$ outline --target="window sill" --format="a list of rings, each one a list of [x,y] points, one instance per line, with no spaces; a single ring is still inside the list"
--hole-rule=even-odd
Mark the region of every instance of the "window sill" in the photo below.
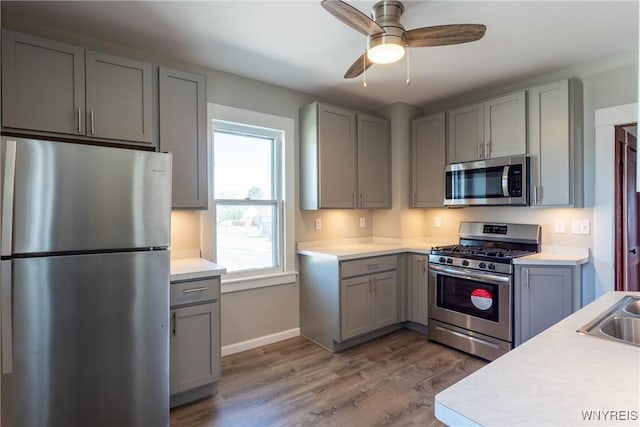
[[[221,284],[221,294],[243,291],[260,288],[290,284],[296,284],[298,272],[294,271],[295,272],[289,272],[277,273],[259,276],[246,277],[230,279],[222,279]]]

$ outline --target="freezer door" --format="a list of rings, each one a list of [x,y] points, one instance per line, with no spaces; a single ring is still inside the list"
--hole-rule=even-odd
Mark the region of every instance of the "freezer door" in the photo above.
[[[75,252],[169,246],[170,236],[171,182],[171,154],[66,143],[2,137],[4,171],[2,221],[3,227],[12,227],[13,234],[4,229],[2,255],[60,252]]]
[[[12,263],[12,345],[12,370],[2,376],[2,426],[169,426],[169,256],[167,250],[118,254],[45,257],[4,261]]]

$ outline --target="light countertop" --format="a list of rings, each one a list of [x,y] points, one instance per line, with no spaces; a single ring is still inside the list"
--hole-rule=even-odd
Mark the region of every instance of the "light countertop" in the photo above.
[[[396,254],[408,252],[428,255],[432,247],[458,243],[454,241],[433,241],[429,239],[413,239],[407,240],[378,238],[369,238],[327,242],[298,242],[297,253],[303,255],[328,257],[341,261],[360,258]],[[542,252],[528,256],[518,258],[514,260],[514,264],[531,265],[561,265],[576,266],[589,262],[589,250],[584,248],[543,247]]]
[[[597,425],[640,426],[640,347],[576,333],[576,330],[607,310],[626,294],[640,296],[640,292],[610,292],[491,363],[441,392],[435,396],[435,414],[438,419],[448,425],[517,426],[560,426]],[[604,411],[616,411],[617,420],[603,420]],[[582,417],[593,416],[600,415],[600,422],[588,421]]]
[[[172,282],[176,281],[180,281],[198,279],[222,275],[226,272],[226,268],[219,265],[208,260],[200,258],[182,258],[178,259],[172,259],[170,263],[170,279]]]

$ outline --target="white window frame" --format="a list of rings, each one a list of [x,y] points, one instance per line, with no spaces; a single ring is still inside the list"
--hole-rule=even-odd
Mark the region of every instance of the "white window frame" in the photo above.
[[[208,142],[208,163],[210,182],[213,176],[212,145],[214,121],[240,124],[257,128],[274,130],[282,135],[280,158],[280,172],[277,184],[280,188],[281,194],[280,201],[281,205],[279,221],[280,235],[279,234],[280,265],[278,269],[267,270],[263,269],[222,275],[222,293],[241,291],[269,286],[295,283],[297,274],[295,270],[295,186],[294,135],[295,123],[292,118],[278,116],[211,103],[208,103],[207,114]],[[209,195],[211,202],[208,210],[203,212],[201,219],[202,239],[201,244],[203,257],[211,260],[216,261],[216,216],[213,190],[213,186],[209,184]]]

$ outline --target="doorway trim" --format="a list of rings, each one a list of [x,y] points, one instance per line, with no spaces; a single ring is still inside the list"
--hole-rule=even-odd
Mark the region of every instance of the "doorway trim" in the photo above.
[[[595,164],[594,197],[594,240],[593,259],[595,272],[594,295],[597,298],[614,289],[615,275],[615,164],[615,126],[638,121],[638,103],[622,105],[595,110]]]

